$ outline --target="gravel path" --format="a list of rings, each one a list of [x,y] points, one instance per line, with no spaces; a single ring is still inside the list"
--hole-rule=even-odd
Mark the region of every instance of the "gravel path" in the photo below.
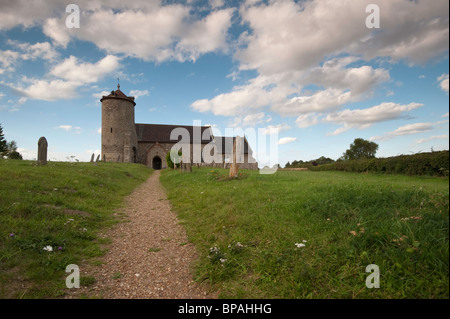
[[[171,211],[171,207],[164,190],[159,181],[160,171],[155,171],[148,180],[139,186],[126,200],[126,208],[122,211],[130,222],[121,223],[113,227],[106,237],[113,239],[108,252],[103,258],[104,264],[95,268],[96,283],[89,290],[95,294],[107,299],[118,298],[136,298],[193,299],[216,298],[215,294],[209,294],[205,288],[192,281],[193,276],[191,267],[196,257],[196,253],[193,244],[189,243],[184,227],[179,224],[176,214]]]

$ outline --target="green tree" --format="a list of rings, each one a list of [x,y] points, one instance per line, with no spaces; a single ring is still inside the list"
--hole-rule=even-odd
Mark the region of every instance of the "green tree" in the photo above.
[[[0,123],[0,155],[2,156],[7,150],[7,142],[4,137],[3,129]]]
[[[365,140],[361,138],[356,138],[352,144],[351,144],[349,149],[343,154],[343,159],[346,160],[365,159],[370,158],[374,158],[379,146],[377,143]]]
[[[173,161],[172,160],[173,157],[176,162],[178,162],[175,167],[179,168],[181,164],[180,162],[181,162],[182,151],[180,150],[178,151],[178,155],[177,157],[176,151],[172,151],[172,150],[168,152],[166,156],[166,160],[168,167],[173,169],[175,165]]]

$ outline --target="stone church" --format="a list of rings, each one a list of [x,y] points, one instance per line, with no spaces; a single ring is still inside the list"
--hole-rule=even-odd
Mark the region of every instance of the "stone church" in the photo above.
[[[228,168],[230,164],[235,137],[214,137],[210,126],[203,126],[197,127],[193,126],[150,124],[141,124],[135,123],[135,98],[124,94],[118,85],[116,91],[111,91],[110,95],[101,97],[102,108],[101,149],[103,161],[112,162],[140,163],[157,170],[167,168],[166,156],[174,145],[181,141],[181,136],[176,139],[170,139],[173,130],[179,128],[188,130],[190,138],[189,148],[191,153],[190,160],[193,164],[194,150],[203,150],[206,145],[213,145],[216,152],[216,158],[221,158],[211,163],[205,163],[202,156],[197,163],[201,166],[221,167]],[[242,154],[239,167],[245,169],[258,169],[258,165],[252,154],[252,150],[246,138],[238,139],[243,141]],[[198,140],[194,138],[195,133],[200,133]]]

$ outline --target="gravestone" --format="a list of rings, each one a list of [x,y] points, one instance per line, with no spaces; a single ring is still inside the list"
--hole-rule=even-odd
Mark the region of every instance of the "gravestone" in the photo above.
[[[190,163],[182,163],[181,166],[182,172],[192,172],[192,168]]]
[[[238,172],[239,166],[237,162],[237,146],[239,137],[238,136],[234,139],[233,146],[232,157],[232,161],[229,172],[229,178],[235,178],[238,176]]]
[[[48,143],[45,137],[41,137],[38,142],[38,154],[37,158],[38,160],[38,164],[42,165],[46,165],[47,163],[47,155]]]
[[[99,153],[96,159],[96,162],[99,162],[100,160],[100,155]]]
[[[90,162],[93,163],[94,162],[94,158],[95,154],[93,153],[92,153]]]

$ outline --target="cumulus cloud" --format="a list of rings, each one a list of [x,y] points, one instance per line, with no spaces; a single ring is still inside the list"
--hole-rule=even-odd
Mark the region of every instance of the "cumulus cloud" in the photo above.
[[[132,96],[136,98],[134,99],[138,99],[140,97],[145,96],[149,96],[149,91],[147,90],[131,90],[129,96]]]
[[[19,57],[19,53],[14,51],[9,50],[5,50],[5,51],[0,50],[0,74],[2,74],[6,72],[10,72],[14,71],[14,65],[16,61]]]
[[[228,47],[226,33],[231,26],[231,19],[235,9],[216,9],[201,19],[192,14],[190,6],[179,4],[163,4],[159,1],[135,1],[131,2],[113,1],[107,3],[91,2],[84,3],[86,10],[83,10],[82,25],[79,29],[71,29],[65,28],[65,16],[47,18],[43,25],[43,32],[52,39],[54,43],[64,47],[74,38],[94,43],[97,47],[113,54],[122,54],[143,59],[147,61],[163,62],[169,60],[174,60],[182,62],[189,60],[194,61],[202,54],[224,50]]]
[[[365,109],[358,109],[352,110],[348,109],[327,115],[322,121],[325,122],[345,125],[328,135],[337,135],[355,127],[361,129],[367,128],[376,123],[386,121],[397,119],[404,117],[404,113],[421,107],[423,106],[423,104],[417,103],[412,103],[405,105],[394,103],[384,103]]]
[[[413,123],[415,124],[410,124],[400,127],[395,130],[391,132],[389,132],[384,135],[371,137],[369,140],[374,141],[384,141],[392,139],[392,138],[404,135],[409,135],[421,133],[429,131],[433,129],[434,125],[434,123]]]
[[[69,132],[71,131],[77,134],[80,134],[81,132],[81,127],[75,126],[77,127],[75,127],[71,125],[61,125],[56,128],[64,130],[67,132]]]
[[[241,41],[245,44],[235,55],[241,62],[241,69],[257,69],[264,74],[278,73],[293,69],[304,69],[315,65],[329,55],[344,53],[361,55],[368,60],[377,57],[388,57],[393,60],[405,59],[413,63],[420,63],[448,50],[448,13],[449,3],[445,0],[437,0],[432,7],[425,1],[385,0],[376,2],[382,13],[382,28],[375,33],[364,25],[367,15],[364,8],[373,1],[368,0],[362,1],[342,0],[344,1],[322,0],[299,2],[289,1],[270,1],[266,4],[257,3],[242,7],[240,11],[243,21],[249,25],[253,32],[242,36]]]
[[[57,79],[58,80],[50,80],[28,79],[25,81],[30,83],[27,87],[17,86],[18,87],[10,86],[13,91],[18,95],[32,99],[50,101],[54,101],[62,99],[71,99],[77,96],[76,90],[78,86],[78,83],[69,82]]]
[[[54,101],[62,99],[71,99],[78,96],[77,89],[84,85],[96,82],[120,68],[119,59],[113,55],[109,55],[95,63],[83,62],[73,56],[66,59],[60,63],[53,66],[48,75],[54,79],[40,79],[23,77],[22,82],[17,85],[9,84],[7,85],[18,95],[32,99],[50,101]]]
[[[270,125],[265,128],[263,132],[265,135],[269,135],[278,134],[283,131],[291,129],[292,128],[288,125],[284,123],[276,125]]]
[[[440,76],[436,79],[439,81],[440,88],[444,91],[448,93],[449,91],[449,74],[444,74]]]
[[[449,135],[447,134],[443,135],[433,136],[426,138],[420,139],[415,141],[416,144],[423,144],[423,143],[431,141],[431,140],[442,139],[448,140],[449,139]]]
[[[12,40],[8,40],[7,43],[19,49],[23,52],[20,56],[21,59],[26,60],[35,60],[39,58],[50,61],[54,61],[59,55],[52,45],[48,42],[40,42],[32,44],[30,43],[16,41]]]
[[[53,67],[50,72],[50,75],[69,81],[83,83],[83,84],[96,82],[108,74],[119,69],[119,58],[112,55],[108,55],[96,63],[81,62],[75,56],[70,56],[61,63]]]
[[[282,137],[284,138],[280,138],[278,142],[279,145],[283,145],[291,143],[296,141],[297,139],[298,138],[290,137]]]
[[[319,123],[319,115],[316,113],[310,113],[312,114],[308,114],[300,115],[296,120],[296,125],[300,128],[306,128],[312,126],[313,126]]]

